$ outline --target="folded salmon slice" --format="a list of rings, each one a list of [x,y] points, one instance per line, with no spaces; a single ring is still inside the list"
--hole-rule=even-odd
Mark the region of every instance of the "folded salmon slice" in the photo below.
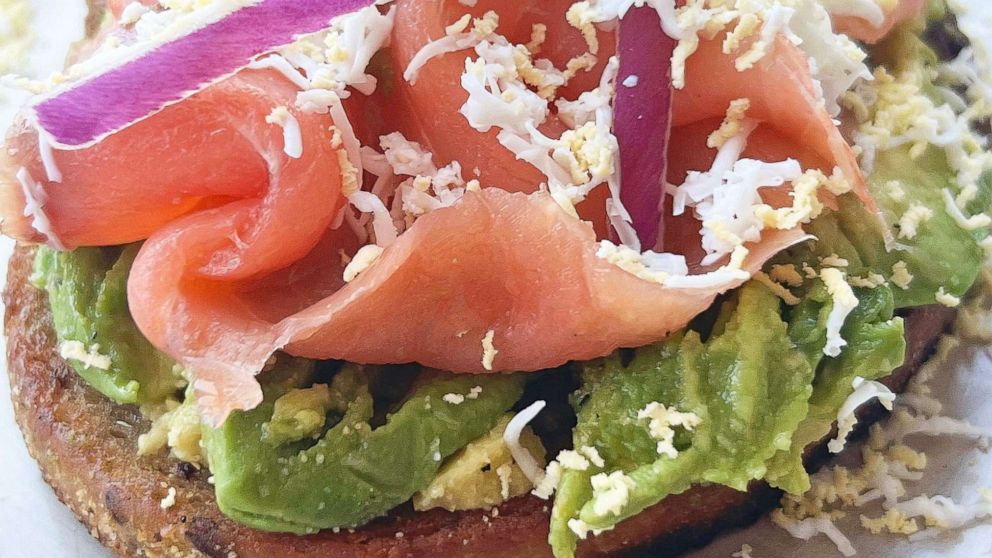
[[[889,11],[885,11],[883,21],[873,23],[861,17],[853,16],[842,16],[833,18],[837,31],[870,44],[874,44],[882,39],[897,26],[918,16],[922,12],[927,0],[896,0],[896,4]]]
[[[730,103],[737,98],[747,98],[750,102],[747,118],[758,121],[758,126],[752,135],[743,156],[770,162],[792,158],[798,160],[805,169],[819,169],[828,175],[838,170],[867,208],[875,213],[876,204],[868,189],[854,152],[827,111],[817,92],[807,58],[801,50],[781,35],[776,38],[767,55],[749,69],[739,73],[734,67],[734,55],[723,55],[721,40],[702,41],[697,51],[686,65],[686,88],[676,91],[674,97],[670,179],[678,184],[685,175],[673,176],[671,171],[708,169],[715,153],[711,150],[699,150],[698,139],[702,126],[715,129]],[[831,195],[823,190],[820,197],[829,203]]]
[[[422,120],[410,138],[432,146],[447,133],[448,157],[476,157],[484,174],[495,168],[517,178],[507,189],[533,193],[512,193],[492,187],[422,217],[355,280],[343,284],[341,251],[351,255],[359,245],[347,228],[328,229],[343,202],[338,156],[326,117],[292,111],[296,90],[277,73],[245,71],[83,151],[55,151],[53,160],[63,176],[61,184],[47,180],[34,129],[22,122],[9,139],[0,170],[0,201],[6,233],[24,240],[44,241],[24,214],[25,198],[15,176],[22,167],[41,185],[47,198],[43,208],[55,236],[68,246],[117,244],[147,238],[135,263],[129,285],[129,303],[137,323],[150,340],[193,370],[198,400],[209,420],[218,424],[233,410],[251,408],[262,399],[254,377],[274,350],[283,349],[300,356],[378,363],[416,362],[456,372],[531,371],[607,354],[616,348],[644,345],[680,328],[741,279],[730,279],[699,288],[677,289],[642,280],[596,256],[597,240],[590,224],[568,216],[519,169],[529,168],[474,130],[457,133],[463,118],[446,101],[434,104],[428,95],[413,105]],[[714,44],[706,43],[690,61],[688,86],[676,100],[676,121],[691,144],[700,138],[689,130],[711,122],[714,129],[731,99],[754,96],[754,117],[764,121],[768,142],[752,145],[755,151],[804,157],[828,170],[838,166],[860,179],[851,152],[815,101],[804,56],[786,43],[778,43],[769,60],[746,72],[706,70],[733,66]],[[264,118],[277,105],[287,105],[300,124],[304,155],[296,160],[284,154],[282,129]],[[751,248],[744,269],[757,270],[770,256],[802,237],[801,231],[770,231]],[[698,235],[686,234],[668,250],[693,256],[699,251]],[[418,83],[435,84],[433,65],[427,65]],[[698,170],[706,170],[713,154],[704,152]]]
[[[199,362],[224,362],[227,367],[261,367],[268,355],[250,362],[255,341],[270,334],[272,323],[259,319],[237,302],[237,293],[245,281],[282,269],[312,252],[343,203],[341,171],[326,116],[304,114],[292,109],[297,89],[276,72],[244,71],[85,150],[52,151],[53,165],[43,164],[36,130],[23,120],[11,131],[0,167],[0,205],[4,218],[4,233],[22,240],[43,241],[45,236],[34,229],[32,216],[25,216],[25,195],[17,176],[29,176],[42,190],[34,194],[51,226],[44,232],[65,246],[112,245],[147,239],[136,259],[129,283],[129,306],[136,322],[150,341],[205,378],[222,372]],[[287,106],[300,125],[303,153],[299,159],[285,155],[283,127],[265,121],[276,106]],[[223,395],[223,408],[249,408],[262,396],[253,381]],[[53,166],[63,176],[61,182],[46,179]]]
[[[536,168],[516,160],[515,156],[497,141],[497,128],[480,134],[458,112],[468,95],[459,85],[467,57],[477,58],[475,51],[468,49],[436,57],[429,61],[414,84],[407,83],[401,76],[415,56],[428,42],[446,37],[446,27],[466,14],[479,18],[490,10],[500,15],[498,32],[516,44],[526,44],[530,39],[533,24],[540,23],[546,25],[548,39],[542,46],[539,56],[551,59],[557,67],[563,68],[569,59],[585,52],[585,45],[578,30],[566,24],[565,13],[573,0],[528,1],[516,3],[510,10],[503,0],[480,0],[472,7],[444,0],[398,0],[390,52],[397,79],[397,104],[385,108],[394,114],[393,121],[407,137],[416,138],[434,154],[435,162],[441,165],[457,160],[469,176],[476,177],[475,168],[483,185],[494,185],[509,191],[532,192],[546,179]],[[580,73],[574,86],[585,90],[594,86],[602,69],[601,63],[598,71]],[[560,134],[561,127],[553,121],[547,126]]]
[[[616,348],[648,344],[681,327],[711,304],[717,294],[740,285],[742,279],[728,280],[706,288],[678,289],[644,281],[596,256],[598,244],[590,224],[566,215],[546,193],[522,194],[491,188],[466,195],[458,205],[434,211],[419,220],[358,278],[311,305],[306,292],[333,290],[334,276],[317,272],[317,276],[277,274],[244,283],[219,298],[216,291],[185,290],[184,307],[175,306],[192,324],[191,334],[201,331],[206,304],[216,323],[248,316],[277,317],[286,306],[300,310],[254,330],[240,329],[241,340],[228,336],[210,341],[206,351],[186,360],[196,369],[198,400],[211,420],[221,421],[231,410],[253,406],[259,401],[253,374],[275,349],[313,358],[335,358],[367,363],[418,362],[431,367],[466,373],[537,370],[608,354]],[[799,230],[767,233],[744,263],[753,272],[773,254],[804,237]],[[307,258],[315,262],[330,257],[330,270],[341,273],[332,249],[348,239],[330,239]],[[151,284],[158,276],[143,274],[131,282],[131,296],[163,288]],[[274,293],[274,285],[293,293],[290,303],[258,293]],[[488,337],[494,350],[488,357],[484,342]]]
[[[674,92],[672,150],[680,152],[678,127],[716,119],[715,128],[732,100],[747,97],[753,104],[747,116],[760,122],[759,136],[776,136],[776,144],[790,148],[783,156],[780,149],[762,150],[763,143],[753,142],[747,155],[770,161],[769,155],[798,158],[806,168],[819,168],[829,175],[837,166],[867,206],[875,209],[853,151],[820,101],[804,51],[781,36],[754,67],[742,72],[734,67],[735,54],[722,53],[723,35],[703,41],[686,63],[686,87]],[[437,161],[460,161],[464,169],[482,168],[484,185],[494,185],[512,191],[534,192],[545,177],[529,164],[517,159],[496,140],[496,129],[484,134],[473,130],[458,111],[469,95],[459,84],[466,58],[478,56],[469,49],[433,58],[421,71],[423,76],[413,84],[398,79],[396,95],[404,101],[394,105],[402,111],[394,117],[408,133],[433,150]],[[477,16],[491,9],[501,15],[499,31],[513,43],[526,43],[533,23],[540,21],[549,27],[546,44],[553,50],[540,52],[562,68],[569,57],[582,53],[586,47],[577,30],[563,23],[571,1],[527,2],[511,11],[495,0],[480,0],[473,9],[445,0],[400,0],[392,40],[392,59],[399,75],[425,43],[445,36],[445,27],[467,12]],[[606,60],[615,53],[615,34],[599,31],[599,63],[591,72],[578,74],[586,89],[595,86]],[[707,170],[716,151],[706,150],[705,155],[692,170]],[[598,219],[599,210],[580,212],[584,218]],[[552,113],[548,127],[556,129],[562,126]]]
[[[178,218],[195,211],[224,205],[229,201],[263,196],[270,187],[270,167],[282,163],[302,173],[311,168],[334,178],[333,189],[321,196],[333,203],[340,179],[335,150],[330,149],[326,118],[296,113],[305,147],[302,159],[290,159],[283,153],[283,128],[265,122],[265,117],[279,105],[293,106],[296,90],[282,76],[274,72],[247,71],[130,127],[125,133],[114,134],[92,148],[77,150],[52,150],[53,168],[64,177],[61,183],[52,181],[39,153],[38,132],[24,117],[8,133],[7,148],[0,157],[0,207],[6,209],[2,232],[16,238],[39,241],[45,238],[32,228],[31,219],[13,208],[24,207],[24,193],[16,177],[22,167],[33,180],[44,184],[44,211],[52,224],[53,233],[66,247],[122,244],[146,238]],[[334,207],[314,207],[302,215],[327,219]]]

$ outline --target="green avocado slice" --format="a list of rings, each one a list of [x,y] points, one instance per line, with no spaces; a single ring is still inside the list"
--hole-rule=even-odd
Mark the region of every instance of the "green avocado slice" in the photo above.
[[[846,320],[841,336],[848,342],[837,358],[822,358],[823,339],[814,340],[809,346],[817,346],[816,353],[809,353],[819,365],[810,396],[808,413],[793,435],[791,446],[778,452],[769,463],[765,479],[772,485],[792,494],[801,494],[810,488],[810,481],[802,462],[803,451],[808,445],[821,439],[829,434],[837,417],[837,411],[852,391],[852,381],[859,376],[867,380],[874,380],[885,376],[903,363],[906,347],[903,319],[894,317],[894,299],[892,289],[883,286],[873,289],[855,289],[859,304]],[[826,319],[832,304],[821,282],[812,289],[802,303],[791,311],[790,334],[794,339],[815,339],[825,335]]]
[[[847,271],[850,276],[865,276],[873,272],[891,281],[894,307],[901,308],[935,304],[938,289],[959,298],[966,293],[979,275],[985,256],[979,241],[989,233],[986,229],[968,231],[960,227],[946,210],[942,190],[952,186],[954,178],[943,153],[932,148],[916,159],[911,158],[908,147],[879,153],[869,182],[884,219],[891,227],[894,244],[887,250],[877,217],[868,212],[856,197],[847,194],[839,199],[839,209],[820,216],[806,230],[817,238],[775,258],[775,263],[807,264],[819,268],[818,259],[835,255],[848,261]],[[920,204],[932,211],[932,216],[922,224],[912,238],[899,238],[898,221],[911,204]],[[978,195],[969,205],[969,213],[988,210],[992,197],[992,176],[986,174],[980,182]],[[892,282],[893,267],[902,261],[913,278],[905,287]],[[899,191],[892,188],[893,182],[899,184]]]
[[[58,252],[45,247],[38,247],[31,282],[48,293],[54,328],[60,342],[79,342],[85,348],[109,357],[110,365],[107,369],[91,366],[72,358],[67,359],[74,370],[96,390],[120,404],[139,404],[160,402],[170,395],[175,395],[185,384],[174,361],[149,343],[134,323],[127,306],[127,277],[140,245],[128,245],[115,258],[113,250],[97,248],[78,248],[70,252]]]
[[[750,480],[764,477],[767,462],[778,452],[790,448],[791,435],[806,415],[815,366],[789,334],[788,324],[781,319],[780,300],[761,284],[752,281],[722,306],[717,329],[704,341],[698,333],[690,331],[638,351],[626,366],[619,355],[582,366],[582,386],[576,397],[578,422],[573,435],[576,448],[587,445],[597,448],[606,463],[606,467],[564,471],[552,515],[551,542],[557,556],[572,556],[577,538],[570,524],[577,520],[587,529],[607,529],[671,494],[682,492],[696,482],[715,482],[743,489]],[[654,401],[701,417],[701,423],[692,431],[679,430],[674,445],[680,451],[675,458],[658,454],[656,441],[649,436],[646,420],[638,418],[638,412]],[[592,498],[591,477],[599,472],[623,471],[633,483],[619,510],[597,510]]]
[[[387,416],[383,425],[373,428],[368,422],[373,419],[373,399],[369,391],[373,368],[347,365],[331,380],[332,399],[348,402],[331,412],[338,420],[316,439],[276,445],[266,436],[267,426],[273,415],[274,401],[289,391],[289,383],[266,387],[265,401],[255,410],[234,413],[220,428],[204,428],[204,439],[220,509],[231,518],[256,529],[304,534],[323,529],[357,527],[407,501],[433,479],[446,457],[488,432],[521,397],[524,381],[523,375],[452,376],[447,374],[417,387],[395,413]],[[447,393],[466,395],[476,386],[483,388],[479,396],[454,404],[443,400]]]

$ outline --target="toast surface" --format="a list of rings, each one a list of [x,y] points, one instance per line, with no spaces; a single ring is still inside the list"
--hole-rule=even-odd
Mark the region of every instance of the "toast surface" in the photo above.
[[[105,546],[121,556],[243,558],[322,556],[327,557],[417,557],[456,556],[489,558],[551,555],[547,542],[550,503],[529,495],[513,499],[500,506],[497,513],[481,510],[452,513],[438,509],[415,513],[408,504],[356,531],[324,532],[309,536],[262,532],[234,523],[218,511],[207,471],[162,455],[138,457],[137,439],[149,426],[134,407],[117,405],[87,386],[58,354],[46,295],[28,283],[34,252],[30,248],[18,247],[10,263],[7,286],[4,292],[8,367],[15,415],[29,449],[55,493]],[[756,481],[747,493],[716,485],[701,486],[668,498],[608,532],[580,543],[579,556],[670,556],[700,546],[724,530],[748,524],[776,505],[780,492]],[[906,364],[882,381],[895,391],[900,391],[929,354],[938,337],[949,327],[955,312],[943,307],[927,307],[906,312],[907,349]],[[807,462],[812,465],[822,461],[826,455],[825,441],[807,450]],[[865,410],[861,426],[884,415],[879,407]],[[160,504],[172,487],[176,492],[175,504],[163,510]]]

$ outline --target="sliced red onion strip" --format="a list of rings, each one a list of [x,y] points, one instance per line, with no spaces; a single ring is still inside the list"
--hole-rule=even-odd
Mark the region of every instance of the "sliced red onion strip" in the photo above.
[[[136,58],[69,87],[37,103],[34,108],[40,126],[63,148],[83,147],[187,97],[247,65],[258,55],[290,43],[297,37],[326,28],[332,18],[372,5],[375,0],[263,0],[256,4],[242,8],[221,19],[180,38],[164,44]]]
[[[614,132],[618,140],[620,159],[621,201],[631,216],[632,224],[644,249],[662,249],[658,243],[663,226],[661,204],[667,164],[667,148],[670,134],[672,102],[671,60],[677,41],[664,33],[658,14],[652,7],[632,8],[620,22],[618,37],[619,72],[616,83]]]

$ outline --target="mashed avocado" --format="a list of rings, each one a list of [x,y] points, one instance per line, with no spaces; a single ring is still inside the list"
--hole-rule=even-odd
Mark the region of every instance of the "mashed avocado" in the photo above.
[[[203,429],[192,396],[182,397],[186,382],[174,361],[153,347],[136,327],[127,309],[126,278],[139,247],[132,245],[122,249],[80,248],[68,253],[39,247],[31,282],[47,292],[60,350],[76,372],[92,387],[120,404],[140,404],[152,420],[152,428],[139,439],[139,453],[148,454],[168,447],[176,458],[203,465],[205,448],[216,481],[217,500],[229,516],[262,529],[302,532],[333,526],[357,526],[403,502],[432,482],[444,459],[490,431],[520,396],[524,378],[511,376],[443,378],[423,384],[380,426],[373,428],[373,398],[368,387],[373,371],[347,365],[330,384],[314,384],[315,362],[307,359],[279,358],[275,367],[261,375],[267,397],[260,408],[233,416],[218,430]],[[474,507],[493,505],[487,477],[459,477],[456,459],[448,461],[448,474],[443,478],[482,483],[477,488],[459,486],[459,506]],[[516,496],[530,488],[518,470],[510,476],[510,491]],[[445,401],[445,395],[469,393],[480,386],[482,394],[456,405]],[[496,450],[491,457],[498,467],[503,464],[503,455]]]
[[[551,541],[557,556],[573,555],[577,538],[594,529],[607,529],[671,494],[682,492],[694,483],[711,482],[744,489],[749,481],[763,477],[774,454],[789,448],[792,434],[807,414],[815,368],[799,344],[789,335],[790,323],[782,319],[778,298],[762,285],[753,281],[738,291],[733,298],[724,303],[712,332],[706,340],[694,330],[675,335],[658,344],[640,349],[628,363],[620,355],[580,365],[582,385],[573,398],[579,420],[573,435],[575,447],[596,447],[605,464],[580,470],[564,468],[552,514]],[[666,441],[651,420],[651,410],[660,406],[697,417],[692,429],[680,428]]]
[[[263,424],[262,439],[275,446],[319,436],[325,423],[327,413],[332,407],[331,390],[327,384],[317,384],[309,388],[294,389],[281,396],[274,402],[272,417],[269,422]]]
[[[413,507],[419,511],[439,507],[452,511],[465,510],[496,506],[509,499],[527,493],[533,486],[514,461],[509,448],[503,439],[503,432],[513,415],[506,415],[487,434],[471,442],[448,459],[428,486],[413,496]],[[540,462],[544,462],[545,450],[540,440],[528,427],[521,434],[521,444]]]
[[[349,402],[338,412],[332,410],[320,436],[276,445],[264,439],[267,423],[271,428],[276,402],[294,389],[308,387],[306,383],[271,383],[262,377],[266,400],[255,410],[234,413],[220,428],[204,430],[204,440],[221,510],[233,519],[261,530],[308,533],[327,528],[359,526],[403,503],[432,482],[447,457],[491,430],[521,396],[524,378],[519,375],[460,376],[440,375],[418,385],[395,411],[384,415],[379,425],[370,386],[375,383],[376,368],[347,365],[331,379],[330,399]],[[454,404],[445,400],[446,394],[465,394],[477,386],[482,388],[480,396]],[[292,359],[290,366],[298,366],[299,359]],[[321,409],[325,400],[318,397]]]
[[[143,404],[163,402],[167,397],[176,395],[186,383],[174,361],[153,347],[140,332],[129,314],[127,303],[127,277],[139,246],[131,245],[122,249],[79,248],[71,252],[59,252],[40,246],[36,256],[32,283],[48,293],[54,327],[58,338],[60,351],[76,372],[98,391],[119,403]]]
[[[848,344],[836,359],[823,356],[832,299],[819,280],[810,282],[799,305],[787,308],[765,285],[751,281],[723,303],[708,336],[689,330],[655,345],[639,349],[629,361],[619,355],[580,365],[582,384],[573,399],[579,421],[573,435],[575,447],[589,446],[597,449],[605,463],[576,471],[561,463],[563,470],[552,514],[551,541],[557,556],[573,556],[578,538],[595,529],[607,529],[669,495],[681,492],[698,483],[720,483],[743,491],[751,480],[764,479],[784,489],[801,492],[809,486],[801,458],[803,447],[829,433],[838,409],[850,393],[854,376],[872,379],[885,375],[902,363],[905,345],[902,320],[893,316],[893,298],[890,288],[856,289],[859,305],[847,318],[842,333]],[[664,417],[671,425],[664,441],[655,421]],[[690,412],[694,421],[683,419]]]
[[[150,404],[141,406],[142,414],[151,419],[152,423],[150,430],[138,438],[138,455],[150,455],[160,451],[167,447],[174,458],[201,466],[205,463],[201,442],[202,432],[201,418],[190,390],[187,389],[186,399],[180,401],[170,397],[160,404]]]
[[[807,230],[819,239],[788,251],[775,259],[773,263],[818,268],[822,258],[834,256],[849,262],[845,269],[849,276],[863,278],[877,275],[893,287],[894,304],[899,308],[936,304],[938,290],[959,298],[965,294],[979,275],[984,258],[984,252],[979,242],[988,234],[986,229],[971,231],[962,228],[946,210],[942,192],[953,183],[954,178],[943,153],[932,148],[913,159],[908,148],[903,147],[879,153],[869,183],[886,223],[890,224],[894,246],[887,250],[877,217],[868,212],[858,200],[849,195],[839,198],[839,210],[826,213],[811,223]],[[988,209],[992,190],[992,177],[985,175],[978,184],[980,188],[968,208],[976,213]],[[911,236],[900,229],[915,221],[905,215],[914,211],[922,215]]]

